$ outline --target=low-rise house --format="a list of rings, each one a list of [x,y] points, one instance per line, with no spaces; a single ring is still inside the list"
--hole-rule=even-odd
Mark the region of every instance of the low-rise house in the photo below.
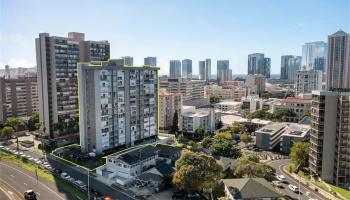
[[[155,168],[156,171],[170,171],[171,174],[171,170],[165,168],[159,161],[170,166],[179,156],[181,149],[177,147],[172,147],[167,145],[159,144],[156,145],[148,145],[144,146],[128,151],[115,155],[111,155],[107,157],[106,165],[104,165],[96,169],[96,173],[106,178],[115,180],[117,184],[125,185],[133,182],[136,178],[145,173],[151,173],[150,169]],[[144,175],[148,177],[150,175]]]
[[[280,198],[281,196],[271,185],[271,184],[264,179],[262,178],[243,178],[241,179],[223,179],[226,197],[231,200],[276,200]]]
[[[235,101],[229,100],[225,100],[223,101],[222,101],[218,103],[214,104],[214,108],[222,111],[239,110],[242,104],[243,103]]]

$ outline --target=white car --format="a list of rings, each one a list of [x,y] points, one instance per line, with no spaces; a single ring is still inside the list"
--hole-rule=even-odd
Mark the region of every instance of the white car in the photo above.
[[[288,188],[294,192],[298,193],[299,192],[299,188],[296,186],[291,184],[287,186],[289,187]]]
[[[24,155],[24,153],[22,152],[17,153],[20,155]]]
[[[39,161],[34,162],[39,165],[42,164],[42,161],[38,160]]]
[[[277,175],[276,177],[279,181],[284,182],[286,181],[286,177],[282,175]]]
[[[0,149],[3,149],[5,147],[1,145],[0,144]]]
[[[65,179],[68,175],[68,174],[64,172],[62,173],[61,173],[60,177],[61,175],[61,178]]]

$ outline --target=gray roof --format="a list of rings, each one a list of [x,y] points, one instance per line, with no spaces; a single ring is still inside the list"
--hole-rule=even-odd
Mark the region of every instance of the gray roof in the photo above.
[[[181,153],[182,150],[183,149],[178,147],[172,146],[161,144],[157,144],[156,147],[159,151],[159,154],[162,155],[167,155],[172,156],[172,155]]]
[[[128,152],[118,155],[118,159],[119,159],[126,163],[130,165],[134,164],[142,160],[144,160],[150,157],[157,155],[157,150],[154,146],[150,145],[148,145],[146,146],[132,150]]]
[[[279,198],[281,195],[273,188],[269,182],[262,178],[244,178],[240,179],[224,179],[222,180],[225,185],[225,186],[229,188],[230,192],[235,199],[258,198]]]

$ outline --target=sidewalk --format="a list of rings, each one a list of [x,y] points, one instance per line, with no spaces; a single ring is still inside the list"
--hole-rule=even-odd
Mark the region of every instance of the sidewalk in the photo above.
[[[336,196],[333,195],[316,185],[315,185],[313,181],[307,180],[305,178],[301,177],[294,173],[289,173],[289,171],[284,169],[286,168],[284,166],[282,170],[295,180],[300,182],[304,187],[307,187],[314,191],[316,191],[321,195],[328,199],[343,200],[347,200],[339,195],[339,194]]]

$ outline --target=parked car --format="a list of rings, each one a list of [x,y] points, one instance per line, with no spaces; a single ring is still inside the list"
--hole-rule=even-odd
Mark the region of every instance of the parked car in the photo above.
[[[299,188],[296,186],[291,184],[287,186],[289,187],[288,188],[294,192],[298,193],[299,192]]]
[[[283,186],[281,181],[272,181],[272,185],[277,187],[282,188]]]
[[[36,200],[37,199],[36,196],[35,192],[31,189],[27,190],[24,192],[24,199],[27,200]]]
[[[64,172],[63,173],[62,172],[60,176],[62,179],[66,179],[68,175],[68,174]]]
[[[278,180],[282,182],[282,183],[286,182],[286,180],[285,176],[281,175],[277,175],[276,178]]]

